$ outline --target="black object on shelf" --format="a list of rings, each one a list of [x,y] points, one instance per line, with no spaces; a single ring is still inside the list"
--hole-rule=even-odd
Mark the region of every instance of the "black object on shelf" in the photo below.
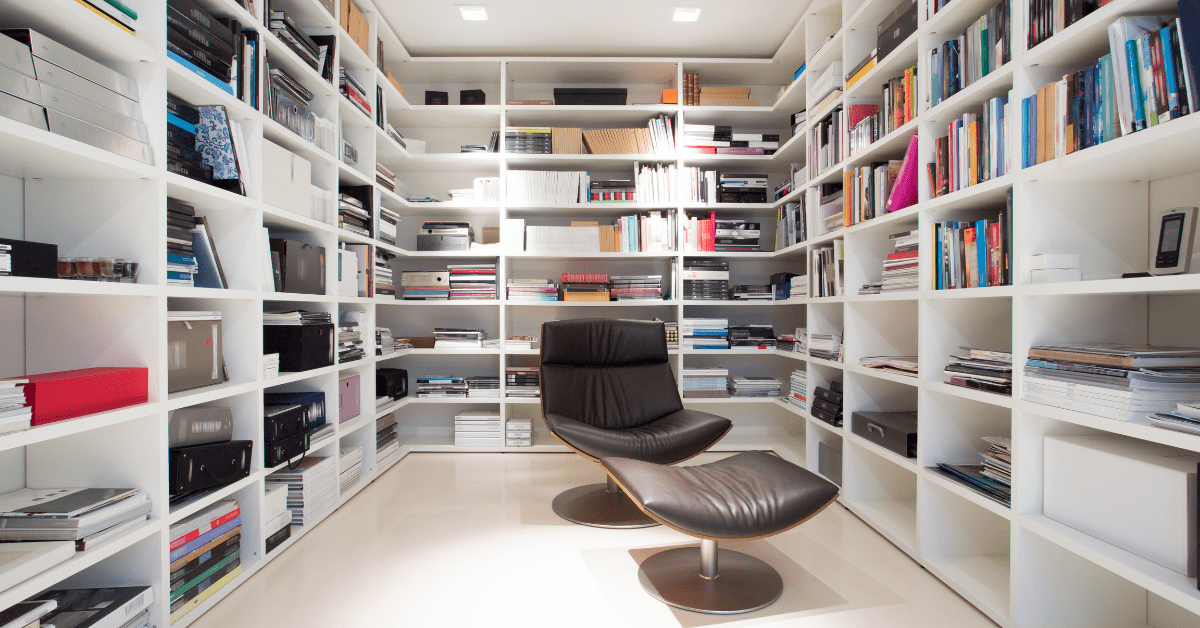
[[[906,0],[877,26],[877,63],[881,62],[913,33],[916,31],[918,18],[918,4],[916,0]]]
[[[471,90],[460,90],[460,105],[486,105],[486,96],[483,90],[477,89]]]
[[[279,261],[275,268],[279,281],[277,287],[280,291],[301,294],[325,295],[325,248],[318,246],[282,238],[270,238],[270,247],[273,258],[278,253]]]
[[[57,268],[58,246],[53,244],[46,244],[20,240],[0,238],[0,277],[5,275],[39,278],[58,278]]]
[[[331,366],[334,362],[334,344],[335,328],[331,322],[321,324],[285,325],[264,325],[264,354],[279,353],[280,372],[298,372]]]
[[[174,496],[180,496],[215,487],[229,484],[249,476],[251,464],[252,440],[238,440],[218,443],[168,449],[169,458],[168,473],[169,493]]]
[[[622,106],[627,104],[627,88],[554,88],[554,95],[555,105],[618,105]]]
[[[448,105],[448,92],[432,91],[427,90],[425,93],[425,105]]]
[[[917,452],[917,414],[914,410],[907,412],[852,412],[852,432],[903,457],[915,459]]]

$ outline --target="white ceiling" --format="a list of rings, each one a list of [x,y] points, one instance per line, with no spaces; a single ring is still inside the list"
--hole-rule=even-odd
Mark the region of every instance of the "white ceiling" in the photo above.
[[[772,57],[796,24],[811,0],[613,0],[375,0],[375,4],[412,56],[641,56]],[[486,4],[490,20],[481,22],[463,21],[456,4]],[[675,6],[703,7],[699,22],[679,23],[671,21]]]

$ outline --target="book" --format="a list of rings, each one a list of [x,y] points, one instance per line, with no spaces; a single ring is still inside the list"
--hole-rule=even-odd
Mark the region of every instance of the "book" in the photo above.
[[[57,601],[49,600],[47,601],[27,601],[19,602],[5,609],[0,612],[0,625],[4,628],[37,628],[41,625],[39,620],[52,612],[58,605]]]
[[[1031,359],[1057,360],[1087,364],[1128,368],[1173,367],[1200,367],[1200,350],[1184,347],[1141,345],[1107,344],[1080,345],[1036,345],[1030,348],[1028,355]]]
[[[121,628],[131,618],[146,610],[154,600],[153,588],[149,586],[78,589],[54,589],[34,596],[36,601],[54,601],[59,605],[42,619],[43,624],[79,628]]]

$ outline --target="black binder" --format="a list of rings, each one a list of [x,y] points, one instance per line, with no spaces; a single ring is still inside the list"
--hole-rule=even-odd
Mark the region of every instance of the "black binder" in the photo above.
[[[174,496],[186,495],[194,492],[232,483],[249,476],[251,464],[252,441],[242,440],[169,449],[168,477],[169,493]]]

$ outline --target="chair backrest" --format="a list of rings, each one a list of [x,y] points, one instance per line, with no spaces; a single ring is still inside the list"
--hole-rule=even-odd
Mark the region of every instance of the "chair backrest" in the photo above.
[[[683,408],[668,358],[664,326],[662,322],[604,319],[581,319],[577,320],[546,322],[542,328],[541,363],[541,395],[543,412],[557,414],[603,429],[622,429],[640,426]]]

